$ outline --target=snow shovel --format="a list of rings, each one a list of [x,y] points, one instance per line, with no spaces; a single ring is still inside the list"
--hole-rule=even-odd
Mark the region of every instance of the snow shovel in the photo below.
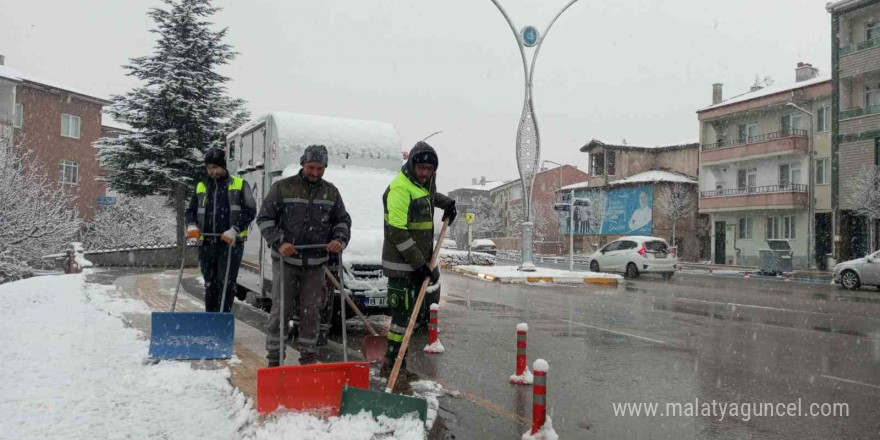
[[[184,246],[180,273],[170,312],[153,312],[151,319],[151,341],[148,356],[155,359],[185,360],[190,359],[227,359],[232,357],[234,337],[234,313],[180,312],[176,314],[175,310],[181,284],[186,254],[186,246]],[[228,289],[229,276],[234,242],[229,247],[221,306],[222,311]],[[206,236],[220,236],[220,234],[202,234]]]
[[[344,296],[347,303],[355,312],[362,321],[370,334],[365,337],[362,343],[361,351],[367,361],[372,363],[380,361],[384,356],[387,350],[387,337],[379,335],[346,292]],[[330,271],[325,268],[326,274],[335,287],[341,291],[343,291],[338,281]]]
[[[343,387],[369,388],[369,362],[348,362],[290,366],[284,366],[285,348],[284,322],[281,322],[279,336],[281,343],[279,351],[280,366],[271,368],[262,368],[257,371],[257,410],[261,413],[270,413],[281,407],[292,410],[305,411],[323,416],[338,416]],[[283,314],[284,306],[284,265],[283,258],[280,263],[279,309]],[[326,245],[296,246],[297,250],[326,247]],[[344,348],[347,353],[347,346],[343,337]],[[343,308],[343,324],[345,319]],[[347,360],[347,354],[343,357]]]
[[[414,327],[421,308],[430,279],[425,279],[422,284],[409,321],[406,332],[385,389],[385,393],[368,390],[356,390],[349,388],[343,390],[340,414],[357,414],[362,411],[369,411],[376,417],[383,415],[393,418],[398,418],[408,413],[417,412],[423,423],[427,420],[427,401],[420,398],[392,394]],[[440,249],[439,244],[434,250],[430,263],[432,269],[436,267]],[[437,243],[442,243],[445,237],[448,225],[448,219],[443,224]]]

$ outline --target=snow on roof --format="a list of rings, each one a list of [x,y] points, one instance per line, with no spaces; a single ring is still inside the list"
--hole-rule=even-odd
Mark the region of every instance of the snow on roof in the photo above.
[[[482,190],[489,191],[497,188],[505,184],[510,182],[510,180],[507,181],[501,180],[497,181],[488,181],[482,185],[479,184],[460,188],[456,190]]]
[[[577,183],[560,188],[560,191],[588,188],[589,186],[589,181],[587,181],[583,182]]]
[[[402,164],[402,152],[400,140],[394,127],[389,123],[315,115],[280,112],[270,112],[256,117],[226,137],[231,138],[247,132],[265,121],[268,129],[275,133],[279,143],[278,148],[278,156],[289,156],[279,158],[279,162],[298,164],[302,151],[309,145],[318,144],[326,146],[330,156],[339,156],[397,160],[397,167]]]
[[[787,83],[778,85],[774,85],[762,88],[755,91],[750,91],[723,101],[698,110],[700,112],[722,107],[733,104],[747,101],[793,90],[819,84],[831,80],[831,74],[821,74],[815,78],[794,83],[795,84]]]
[[[106,113],[102,113],[102,123],[101,121],[102,126],[129,131],[135,130],[129,125],[125,123],[116,120]]]
[[[834,12],[837,10],[845,8],[857,6],[868,3],[868,0],[838,0],[826,3],[826,11],[830,12]]]
[[[111,103],[106,99],[101,97],[97,94],[85,92],[74,88],[41,79],[34,76],[0,64],[0,77],[16,81],[24,81],[43,85],[88,97],[102,101],[103,101],[108,105]]]
[[[654,150],[696,148],[700,145],[698,141],[691,141],[661,145],[625,145],[609,144],[597,139],[593,139],[580,149],[581,152],[590,152],[592,149],[600,147],[625,150]]]
[[[474,239],[471,243],[472,248],[473,247],[480,246],[495,246],[495,244],[493,240],[489,239]]]
[[[608,185],[617,185],[637,183],[661,182],[686,183],[697,184],[697,180],[682,174],[675,173],[664,171],[654,170],[637,174],[624,179],[608,183]]]

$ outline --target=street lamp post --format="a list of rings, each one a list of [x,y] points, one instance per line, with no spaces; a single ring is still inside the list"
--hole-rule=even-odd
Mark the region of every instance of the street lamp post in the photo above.
[[[534,179],[538,167],[540,152],[540,140],[533,101],[532,86],[532,80],[538,53],[544,39],[552,26],[561,14],[578,0],[571,0],[561,9],[551,21],[543,33],[539,33],[535,26],[526,26],[519,32],[507,13],[497,0],[491,0],[508,23],[516,39],[523,63],[525,83],[525,91],[524,104],[517,132],[517,161],[523,189],[523,197],[524,217],[521,250],[521,262],[519,270],[524,271],[535,271],[536,267],[532,261],[533,245],[533,229],[534,225],[531,210],[531,198]],[[535,47],[530,66],[527,60],[525,47]]]
[[[808,140],[808,216],[807,258],[808,269],[815,268],[813,257],[814,214],[814,179],[813,154],[813,139],[814,133],[813,120],[814,114],[791,102],[785,104],[809,116],[810,122],[810,128]],[[832,239],[832,247],[834,245]]]

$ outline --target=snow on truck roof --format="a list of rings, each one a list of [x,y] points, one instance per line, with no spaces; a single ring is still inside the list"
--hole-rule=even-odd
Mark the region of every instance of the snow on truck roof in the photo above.
[[[351,119],[327,116],[280,112],[270,112],[258,116],[228,135],[228,139],[244,134],[266,121],[267,130],[272,130],[277,134],[279,155],[290,154],[294,156],[297,163],[300,153],[309,145],[318,144],[326,146],[330,156],[351,156],[375,159],[389,159],[402,160],[402,153],[400,139],[394,127],[390,124],[381,122]]]

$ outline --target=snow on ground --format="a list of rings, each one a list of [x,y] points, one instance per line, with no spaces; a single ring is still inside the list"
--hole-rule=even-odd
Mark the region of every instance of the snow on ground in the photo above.
[[[84,274],[38,277],[0,285],[0,359],[5,360],[0,375],[0,428],[3,438],[28,439],[62,438],[139,439],[374,439],[424,439],[424,429],[417,418],[375,421],[366,414],[324,420],[299,413],[284,413],[259,425],[251,401],[231,385],[229,369],[199,370],[187,362],[161,362],[155,365],[145,362],[149,344],[141,332],[127,325],[122,314],[151,312],[143,302],[121,297],[114,287],[86,284]]]
[[[438,340],[424,347],[423,352],[432,354],[436,354],[445,353],[445,348],[442,343]]]
[[[575,282],[583,282],[583,278],[610,278],[623,279],[618,275],[605,273],[572,271],[543,268],[538,268],[533,272],[527,272],[519,271],[517,266],[458,266],[458,268],[469,272],[475,272],[493,276],[499,278],[526,278],[524,277],[552,278],[556,282],[564,282],[569,279]]]

